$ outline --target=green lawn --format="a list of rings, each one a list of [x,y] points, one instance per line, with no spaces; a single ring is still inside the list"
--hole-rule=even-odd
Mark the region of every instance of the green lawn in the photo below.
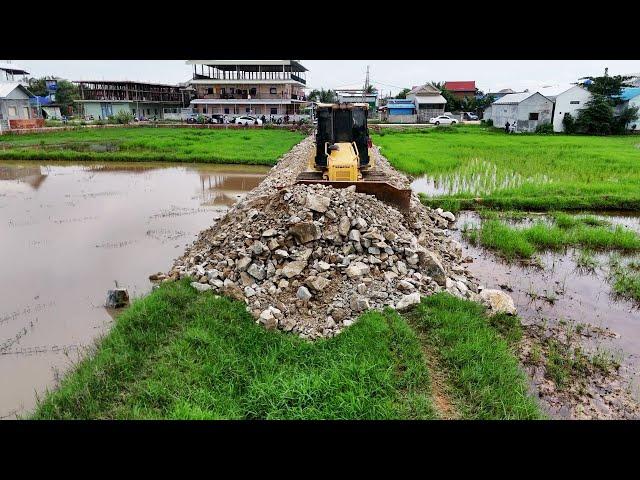
[[[154,161],[232,163],[274,165],[277,159],[305,137],[303,133],[280,129],[210,129],[162,128],[131,127],[127,128],[83,128],[75,130],[36,134],[0,136],[0,159],[33,160],[89,160]]]
[[[405,131],[382,130],[373,137],[381,152],[397,168],[413,175],[427,175],[436,180],[445,193],[422,199],[427,203],[455,210],[482,207],[527,210],[576,210],[599,209],[640,210],[640,136],[634,135],[608,137],[524,134],[507,135],[498,130],[477,126],[459,126]]]
[[[390,310],[366,313],[352,326],[336,337],[311,343],[291,334],[266,330],[254,322],[242,304],[210,293],[198,294],[184,281],[167,284],[136,302],[118,318],[110,333],[102,340],[95,354],[87,357],[62,381],[60,388],[46,395],[32,417],[39,419],[149,419],[429,419],[440,417],[431,399],[431,382],[420,338],[403,317]],[[535,401],[525,395],[525,381],[505,343],[493,329],[479,306],[443,294],[426,301],[420,328],[427,340],[440,343],[459,393],[455,401],[464,418],[539,418]]]

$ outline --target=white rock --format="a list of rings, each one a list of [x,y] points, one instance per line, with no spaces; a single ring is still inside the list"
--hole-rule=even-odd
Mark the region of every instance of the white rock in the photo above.
[[[288,278],[294,277],[298,275],[303,271],[307,264],[307,261],[293,261],[286,264],[282,270],[282,274]]]
[[[400,311],[408,308],[416,304],[420,303],[421,299],[419,292],[415,292],[404,296],[397,302],[396,309]]]
[[[204,292],[212,289],[212,285],[196,282],[191,282],[190,285],[199,292]]]
[[[309,209],[317,212],[322,213],[326,212],[330,204],[330,199],[326,197],[321,195],[317,195],[309,193],[306,198],[306,205]]]
[[[349,278],[354,278],[369,274],[370,270],[369,266],[361,262],[354,262],[347,267],[345,271]]]
[[[303,286],[300,286],[297,292],[297,297],[302,300],[304,301],[309,300],[313,297],[307,288]]]
[[[479,295],[481,299],[490,309],[492,314],[501,313],[503,312],[509,315],[516,315],[517,311],[512,297],[500,290],[492,289],[485,290],[482,290]]]

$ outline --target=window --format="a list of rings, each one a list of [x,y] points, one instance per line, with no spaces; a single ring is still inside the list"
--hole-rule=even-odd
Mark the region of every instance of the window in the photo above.
[[[538,120],[539,118],[539,113],[537,112],[532,112],[530,113],[529,114],[529,120]]]
[[[270,94],[277,94],[277,90],[276,87],[271,87],[270,90]]]
[[[230,112],[229,113],[229,108],[224,108],[224,112],[225,114],[229,114]]]
[[[225,95],[226,93],[226,88],[221,88],[221,95]]]
[[[8,109],[8,113],[9,117],[13,117],[17,116],[17,107],[15,106],[9,106]]]
[[[248,107],[245,109],[246,113],[250,113],[250,108]]]
[[[207,113],[207,108],[208,107],[204,106],[202,108],[202,113],[205,114]]]
[[[270,108],[270,114],[272,115],[276,115],[278,114],[278,110],[276,106],[276,108],[271,107],[273,108]]]
[[[249,90],[249,94],[252,96],[256,96],[257,90],[256,88],[252,88]]]
[[[214,89],[212,88],[207,88],[207,94],[210,95],[214,94]]]
[[[580,104],[580,101],[570,101],[570,104],[576,104],[574,105]]]

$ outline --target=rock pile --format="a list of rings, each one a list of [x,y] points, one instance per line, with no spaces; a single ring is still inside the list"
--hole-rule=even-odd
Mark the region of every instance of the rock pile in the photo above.
[[[421,296],[445,290],[459,297],[482,301],[481,288],[465,268],[461,245],[448,235],[447,229],[456,220],[452,213],[423,206],[416,195],[412,195],[412,209],[402,212],[369,195],[354,192],[356,188],[336,189],[322,185],[294,185],[295,178],[307,165],[313,150],[313,139],[309,136],[281,159],[262,183],[198,238],[167,274],[153,274],[155,281],[168,281],[186,277],[194,279],[192,286],[199,291],[214,291],[246,303],[248,311],[267,328],[292,332],[306,338],[331,337],[352,323],[364,310],[388,306],[401,310],[419,302]],[[376,168],[387,174],[391,182],[401,188],[408,188],[409,178],[394,170],[375,149]]]
[[[420,296],[446,289],[457,295],[467,297],[478,292],[477,286],[459,265],[461,250],[437,225],[446,226],[448,219],[433,212],[423,218],[428,224],[407,225],[407,216],[370,195],[355,193],[355,188],[335,189],[321,185],[295,185],[281,189],[273,194],[242,202],[194,245],[187,254],[176,262],[168,277],[175,279],[189,276],[195,279],[193,286],[200,291],[213,290],[245,302],[253,315],[268,328],[278,328],[311,338],[334,335],[347,326],[364,310],[389,306],[401,309],[419,302]]]

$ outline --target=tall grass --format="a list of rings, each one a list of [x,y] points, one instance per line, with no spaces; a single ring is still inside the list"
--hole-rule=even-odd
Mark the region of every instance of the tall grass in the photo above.
[[[395,167],[413,175],[427,175],[451,187],[447,194],[424,198],[426,203],[453,209],[488,207],[506,209],[533,210],[640,209],[640,150],[637,136],[594,137],[586,136],[522,134],[506,135],[501,132],[476,126],[462,126],[457,128],[404,131],[390,131],[375,135],[373,141],[381,147],[381,151]]]
[[[447,375],[458,397],[457,404],[466,418],[492,419],[537,419],[543,417],[538,406],[528,392],[527,379],[516,358],[512,353],[506,340],[502,338],[484,314],[484,308],[473,302],[461,300],[444,293],[440,293],[423,299],[415,314],[411,316],[413,325],[425,334],[438,353],[447,371]],[[501,318],[495,321],[507,338],[517,340],[520,336],[518,326]]]
[[[465,229],[462,234],[474,244],[478,244],[497,252],[509,260],[517,258],[529,259],[537,252],[548,250],[559,250],[569,247],[578,247],[593,251],[612,250],[627,252],[640,251],[640,236],[633,231],[619,225],[611,226],[600,220],[591,216],[572,216],[561,213],[555,213],[550,216],[550,221],[539,220],[529,227],[523,228],[513,227],[498,219],[490,217],[482,221],[480,227]]]
[[[92,418],[269,419],[357,419],[434,418],[435,414],[431,402],[429,376],[417,337],[398,314],[391,311],[365,313],[358,322],[337,337],[312,343],[293,335],[266,330],[254,322],[243,304],[214,296],[209,293],[197,295],[186,281],[165,285],[145,298],[137,301],[120,317],[95,354],[81,362],[74,371],[64,379],[60,388],[46,396],[35,412],[34,418]]]
[[[273,165],[277,159],[305,137],[302,133],[279,129],[221,130],[202,130],[159,128],[132,128],[111,129],[82,129],[42,134],[33,134],[14,136],[0,136],[0,159],[33,160],[92,160],[155,161],[230,163]],[[109,146],[109,151],[100,151],[104,146]]]

